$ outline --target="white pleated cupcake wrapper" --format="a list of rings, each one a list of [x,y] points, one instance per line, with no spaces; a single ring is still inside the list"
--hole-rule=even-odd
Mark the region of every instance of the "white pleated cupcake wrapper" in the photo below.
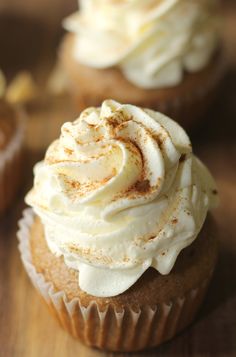
[[[203,281],[202,284],[195,289],[191,290],[184,296],[173,300],[168,303],[160,304],[153,306],[141,306],[137,309],[132,309],[128,307],[121,308],[118,310],[111,304],[104,305],[105,307],[102,311],[95,300],[90,302],[88,306],[83,306],[79,298],[75,298],[69,301],[63,291],[55,291],[52,283],[46,282],[43,275],[38,273],[33,264],[30,249],[30,229],[35,219],[35,215],[31,209],[26,209],[19,223],[20,228],[18,232],[19,246],[22,261],[27,272],[33,284],[49,306],[51,311],[56,315],[63,327],[75,337],[88,345],[107,350],[120,351],[130,351],[139,350],[155,346],[169,339],[189,324],[193,319],[202,301],[206,291],[210,277]]]
[[[4,150],[0,151],[0,213],[8,206],[9,202],[14,194],[16,189],[19,184],[20,180],[18,180],[21,174],[20,161],[20,157],[22,153],[23,145],[25,130],[25,114],[20,111],[20,116],[17,124],[16,131]]]

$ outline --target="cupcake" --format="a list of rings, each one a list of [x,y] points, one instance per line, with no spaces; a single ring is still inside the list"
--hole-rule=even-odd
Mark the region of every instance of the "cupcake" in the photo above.
[[[24,119],[22,113],[17,110],[4,99],[5,91],[5,79],[2,73],[0,71],[0,147],[0,216],[7,209],[14,199],[21,182],[21,165],[23,149],[24,127]]]
[[[224,63],[219,41],[219,21],[217,0],[164,0],[160,1],[152,0],[142,1],[80,0],[80,11],[74,14],[64,20],[64,27],[70,32],[64,38],[60,52],[60,62],[67,79],[67,84],[75,98],[79,111],[91,105],[98,106],[104,100],[109,97],[124,103],[131,103],[138,106],[151,108],[162,112],[178,121],[185,126],[191,125],[193,121],[203,115],[213,98],[218,84],[223,75]]]
[[[50,145],[43,161],[36,164],[34,171],[34,186],[26,197],[26,202],[32,207],[25,210],[18,234],[22,261],[32,282],[61,324],[67,331],[87,345],[111,351],[134,351],[156,346],[172,337],[192,322],[203,299],[217,259],[217,244],[215,223],[208,211],[217,204],[217,190],[213,179],[205,166],[193,155],[190,141],[186,133],[177,123],[160,113],[130,105],[124,105],[112,100],[105,100],[100,108],[91,107],[82,112],[79,118],[62,126],[60,138]]]

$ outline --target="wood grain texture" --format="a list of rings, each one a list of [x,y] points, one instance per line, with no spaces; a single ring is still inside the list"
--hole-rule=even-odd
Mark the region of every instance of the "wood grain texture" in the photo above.
[[[232,0],[232,5],[225,5],[226,22],[223,29],[226,46],[229,54],[230,67],[217,102],[197,130],[192,135],[195,151],[208,165],[216,178],[219,186],[221,204],[215,213],[219,228],[220,248],[220,259],[215,274],[202,310],[194,324],[170,342],[155,350],[148,352],[132,355],[135,356],[236,356],[236,213],[236,172],[235,168],[236,156],[236,13],[236,7]],[[106,357],[115,355],[86,348],[72,338],[59,327],[57,323],[49,314],[46,307],[36,293],[24,271],[18,254],[16,236],[17,222],[24,206],[23,199],[24,194],[32,182],[32,164],[43,156],[43,152],[47,145],[58,135],[60,126],[63,121],[75,118],[76,114],[68,98],[61,99],[47,100],[39,105],[35,104],[27,109],[30,117],[27,134],[27,145],[28,159],[26,169],[27,182],[11,210],[0,220],[0,356],[7,357],[75,357]],[[116,354],[116,356],[125,356],[128,354]]]

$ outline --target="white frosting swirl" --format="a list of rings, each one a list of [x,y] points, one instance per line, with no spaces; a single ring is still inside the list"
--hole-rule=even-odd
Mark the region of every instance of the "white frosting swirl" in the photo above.
[[[218,33],[217,0],[115,0],[80,0],[80,11],[65,19],[64,25],[67,30],[76,34],[73,52],[76,59],[83,64],[97,68],[106,68],[118,66],[129,81],[142,88],[154,88],[174,86],[180,83],[183,77],[184,71],[195,72],[201,70],[207,65],[218,42]]]
[[[209,208],[215,204],[215,184],[207,169],[192,153],[190,141],[183,129],[176,123],[162,114],[130,105],[122,105],[114,101],[108,100],[103,103],[101,108],[90,108],[84,111],[76,121],[66,123],[62,126],[60,138],[52,143],[46,153],[45,160],[36,165],[34,186],[27,196],[26,202],[32,206],[43,222],[49,247],[53,253],[64,256],[65,262],[68,266],[79,271],[79,284],[82,289],[92,295],[99,296],[113,296],[121,293],[133,285],[146,269],[152,266],[162,274],[168,274],[172,268],[180,251],[191,243],[196,237],[202,226]]]

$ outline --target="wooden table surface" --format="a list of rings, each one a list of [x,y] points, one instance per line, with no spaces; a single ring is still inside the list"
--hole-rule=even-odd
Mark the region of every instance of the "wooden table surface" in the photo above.
[[[219,98],[198,129],[191,135],[196,153],[207,163],[218,182],[221,200],[221,204],[215,213],[218,224],[220,236],[220,256],[217,268],[205,302],[197,320],[194,324],[174,339],[157,349],[149,352],[132,354],[136,356],[236,356],[236,180],[236,3],[232,5],[224,7],[226,21],[223,29],[225,42],[229,58],[230,68],[223,84]],[[97,357],[113,356],[113,353],[104,353],[84,347],[64,332],[50,315],[26,276],[19,257],[16,238],[17,222],[24,206],[23,199],[25,193],[32,183],[32,164],[43,156],[43,152],[52,139],[58,136],[60,126],[63,121],[72,120],[76,114],[72,104],[68,98],[43,101],[43,105],[33,105],[28,108],[29,119],[26,143],[28,155],[25,169],[26,177],[26,182],[12,208],[4,217],[0,218],[0,357],[75,357]],[[127,354],[115,354],[120,357]]]

